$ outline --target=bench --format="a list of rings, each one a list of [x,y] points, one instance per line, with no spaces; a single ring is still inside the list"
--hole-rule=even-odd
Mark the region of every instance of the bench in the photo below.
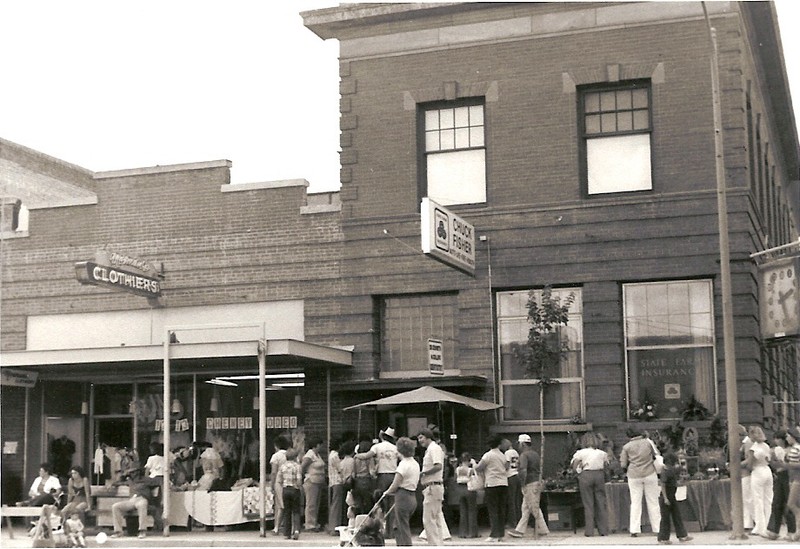
[[[11,520],[12,517],[40,517],[42,512],[43,506],[32,506],[22,507],[3,505],[0,508],[0,515],[6,519],[6,524],[8,528],[10,539],[14,539],[13,530],[13,526]]]

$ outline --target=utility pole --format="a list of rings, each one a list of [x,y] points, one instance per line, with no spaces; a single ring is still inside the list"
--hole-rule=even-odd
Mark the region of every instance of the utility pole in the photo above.
[[[744,539],[742,490],[741,481],[741,465],[738,453],[741,442],[738,429],[739,424],[736,362],[733,320],[727,209],[726,180],[724,160],[719,76],[719,63],[716,30],[711,24],[705,2],[701,2],[711,42],[711,66],[715,152],[715,162],[719,235],[720,261],[723,325],[724,360],[727,409],[729,465],[731,488],[731,510],[732,530],[731,539]]]

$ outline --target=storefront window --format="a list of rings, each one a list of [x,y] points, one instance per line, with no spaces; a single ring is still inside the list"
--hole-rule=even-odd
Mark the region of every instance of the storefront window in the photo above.
[[[515,349],[526,344],[529,328],[527,304],[529,291],[522,290],[497,293],[497,310],[500,353],[501,378],[503,413],[505,421],[523,421],[538,420],[540,415],[538,380],[530,376],[516,356]],[[557,367],[547,374],[559,382],[546,388],[544,395],[544,420],[568,420],[576,416],[584,417],[584,393],[582,339],[582,308],[580,288],[552,289],[553,296],[564,302],[570,294],[575,296],[570,308],[568,324],[552,336],[560,339],[567,349]],[[536,291],[535,295],[539,297],[542,291]]]
[[[656,418],[680,418],[684,406],[693,396],[713,413],[715,409],[715,373],[713,307],[713,288],[710,280],[659,282],[623,285],[626,356],[629,386],[629,401],[631,412],[646,403],[655,404]]]

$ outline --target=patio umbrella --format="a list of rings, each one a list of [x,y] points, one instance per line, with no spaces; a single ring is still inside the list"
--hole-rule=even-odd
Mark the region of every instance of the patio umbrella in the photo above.
[[[384,407],[388,408],[393,406],[426,403],[440,403],[445,402],[463,405],[477,410],[484,411],[499,409],[501,405],[494,403],[464,396],[454,393],[442,390],[429,386],[423,386],[423,387],[391,396],[359,404],[344,408],[344,410],[358,409],[369,407]]]
[[[441,403],[457,404],[480,411],[486,411],[498,409],[502,405],[461,395],[429,386],[424,386],[419,388],[394,395],[344,408],[346,410],[359,409],[359,432],[360,428],[361,411],[365,408],[372,407],[376,409],[385,409],[403,405],[425,404],[434,403],[441,409]],[[451,408],[451,431],[455,433],[455,419],[453,410]]]

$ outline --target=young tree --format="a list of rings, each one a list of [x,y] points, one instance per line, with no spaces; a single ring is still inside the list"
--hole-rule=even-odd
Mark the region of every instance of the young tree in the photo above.
[[[569,309],[574,300],[574,294],[569,294],[562,304],[560,297],[554,296],[550,286],[545,286],[540,295],[534,289],[529,294],[527,305],[530,326],[526,345],[516,348],[517,359],[525,366],[526,376],[538,380],[539,394],[540,456],[540,482],[543,476],[545,449],[544,420],[544,396],[549,387],[556,384],[562,358],[568,350],[568,342],[561,338],[560,328],[567,325]]]

